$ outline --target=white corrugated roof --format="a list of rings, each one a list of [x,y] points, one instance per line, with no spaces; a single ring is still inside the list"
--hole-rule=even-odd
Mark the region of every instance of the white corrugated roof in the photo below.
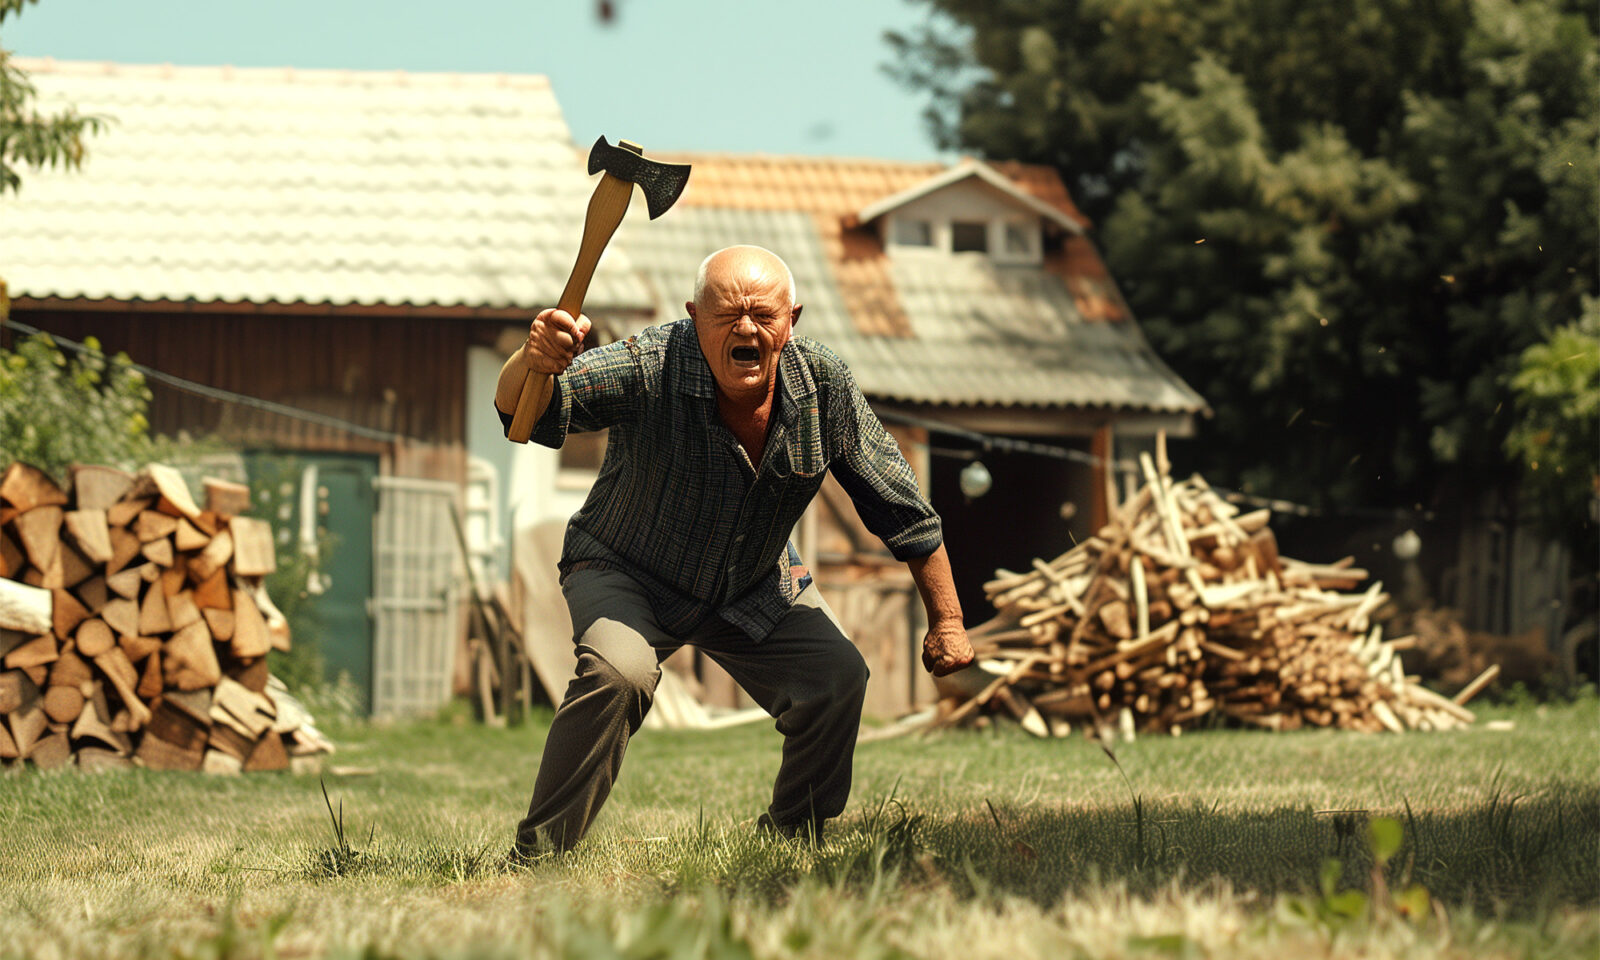
[[[90,138],[82,170],[25,171],[21,193],[0,199],[0,268],[13,296],[140,300],[532,307],[556,302],[572,265],[591,188],[548,82],[543,77],[74,63],[18,58],[12,62],[31,75],[46,113],[66,105],[111,119],[109,130]],[[621,251],[609,251],[590,288],[588,304],[597,309],[650,309],[654,301]]]

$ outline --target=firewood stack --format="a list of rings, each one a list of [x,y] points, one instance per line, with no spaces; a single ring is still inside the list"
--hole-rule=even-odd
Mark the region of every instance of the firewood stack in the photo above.
[[[309,723],[309,717],[270,683],[266,653],[289,648],[288,625],[263,588],[262,577],[276,569],[271,529],[265,521],[238,515],[251,507],[248,487],[207,478],[205,510],[198,508],[180,474],[168,466],[151,465],[137,475],[99,466],[73,466],[69,494],[36,468],[14,462],[0,479],[0,734],[0,760],[49,768],[75,763],[84,768],[143,767],[228,773],[314,766],[330,747]]]
[[[944,726],[1004,711],[1036,735],[1065,735],[1073,725],[1131,724],[1146,731],[1178,733],[1212,716],[1275,730],[1292,730],[1308,725],[1365,731],[1446,729],[1474,720],[1462,704],[1493,678],[1493,667],[1451,700],[1428,690],[1406,675],[1400,655],[1412,638],[1386,640],[1371,617],[1387,599],[1380,582],[1354,593],[1367,574],[1348,558],[1328,566],[1279,557],[1265,510],[1242,514],[1197,476],[1174,484],[1161,450],[1140,457],[1145,484],[1096,535],[1049,562],[1036,559],[1028,572],[1000,571],[985,587],[997,617],[970,632],[979,666],[940,683],[942,699],[932,725]]]

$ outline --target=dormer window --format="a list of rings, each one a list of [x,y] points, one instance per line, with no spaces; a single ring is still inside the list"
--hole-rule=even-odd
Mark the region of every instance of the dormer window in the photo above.
[[[1039,229],[1037,223],[1011,221],[1003,224],[1003,249],[1008,258],[1030,259],[1038,256]]]
[[[951,252],[976,252],[985,253],[989,251],[988,223],[981,221],[963,221],[957,220],[951,222]]]
[[[901,217],[897,217],[893,219],[894,227],[893,241],[896,246],[932,247],[934,243],[932,224],[929,220]]]

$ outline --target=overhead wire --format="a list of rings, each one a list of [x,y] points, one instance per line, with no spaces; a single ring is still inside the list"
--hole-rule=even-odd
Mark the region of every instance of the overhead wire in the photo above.
[[[1104,466],[1136,476],[1140,468],[1133,461],[1108,458],[1066,447],[981,432],[939,420],[891,410],[878,411],[879,419],[966,440],[982,447],[983,452],[1021,453],[1092,466]],[[130,360],[130,368],[159,383],[214,402],[235,404],[385,442],[417,439],[399,433],[377,429],[328,415],[196,382]],[[1418,509],[1360,507],[1322,508],[1213,486],[1216,491],[1231,503],[1268,508],[1279,513],[1300,516],[1349,516],[1382,519],[1433,518],[1432,512]],[[58,347],[77,353],[105,353],[101,350],[7,317],[0,320],[0,326],[25,334],[48,336]],[[957,449],[921,443],[932,455],[970,460],[981,457],[979,451]]]
[[[219,403],[231,403],[346,432],[353,435],[385,442],[394,442],[414,439],[402,434],[369,427],[333,416],[211,386],[164,372],[144,364],[130,361],[129,366],[149,379],[186,393]],[[96,353],[104,355],[104,351],[15,320],[5,318],[0,320],[0,326],[28,335],[44,335],[60,348],[76,353]]]

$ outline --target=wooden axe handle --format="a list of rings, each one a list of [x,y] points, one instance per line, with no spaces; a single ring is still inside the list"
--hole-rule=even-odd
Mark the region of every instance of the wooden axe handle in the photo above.
[[[576,320],[580,316],[585,296],[600,256],[626,213],[632,196],[633,184],[606,172],[597,186],[588,206],[581,243],[575,264],[557,306]],[[548,404],[552,388],[550,375],[529,370],[523,382],[507,438],[515,442],[527,444],[535,422]]]

